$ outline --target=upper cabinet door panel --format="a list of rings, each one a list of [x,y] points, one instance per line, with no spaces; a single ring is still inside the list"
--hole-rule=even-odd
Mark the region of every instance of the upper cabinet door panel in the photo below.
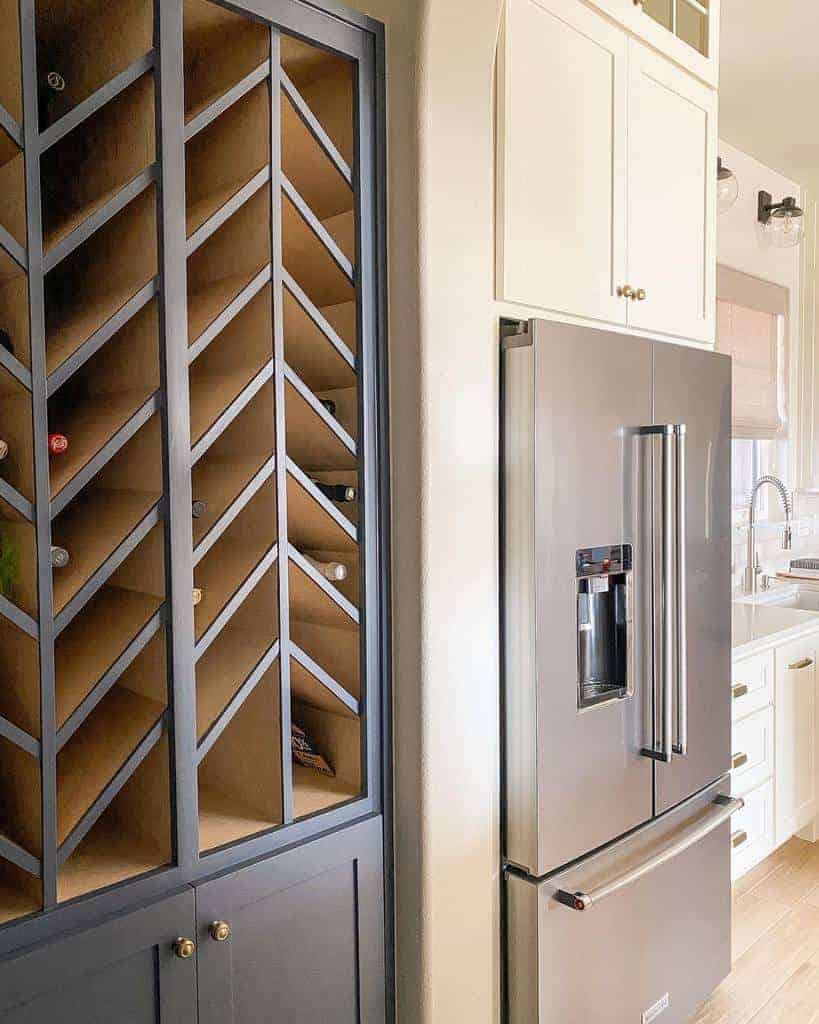
[[[705,82],[714,87],[718,84],[720,0],[587,0],[594,6],[606,13],[650,45]]]
[[[645,299],[629,303],[629,326],[713,344],[715,334],[717,101],[716,94],[637,42],[630,43],[628,218],[629,281],[634,289],[645,291]]]
[[[508,301],[610,322],[624,322],[627,304],[616,296],[617,286],[625,283],[625,175],[627,39],[619,29],[575,0],[508,0],[505,45],[501,48],[499,102],[499,297]]]

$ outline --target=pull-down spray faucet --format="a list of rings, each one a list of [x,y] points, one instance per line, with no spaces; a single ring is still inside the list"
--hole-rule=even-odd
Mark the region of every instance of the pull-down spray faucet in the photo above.
[[[757,590],[757,584],[759,571],[758,558],[755,548],[755,514],[756,496],[763,485],[768,484],[774,487],[780,497],[785,513],[785,522],[782,546],[783,550],[790,550],[792,546],[792,527],[791,523],[793,510],[791,497],[783,482],[777,476],[765,475],[759,478],[752,489],[749,502],[748,548],[747,561],[744,576],[744,588],[746,593],[755,594]]]

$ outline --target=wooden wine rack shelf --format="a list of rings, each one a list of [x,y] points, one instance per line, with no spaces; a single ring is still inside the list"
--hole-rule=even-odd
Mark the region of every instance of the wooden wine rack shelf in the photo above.
[[[372,58],[364,36],[322,15],[324,37],[308,43],[295,11],[277,26],[216,0],[0,0],[0,442],[0,574],[0,925],[160,870],[178,880],[242,859],[233,847],[261,852],[283,844],[296,821],[302,838],[377,811],[376,761],[384,637],[379,417],[377,253]],[[291,744],[294,726],[305,734],[319,768]]]

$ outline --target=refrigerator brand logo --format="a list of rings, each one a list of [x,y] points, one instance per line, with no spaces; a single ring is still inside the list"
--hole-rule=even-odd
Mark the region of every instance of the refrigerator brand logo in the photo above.
[[[652,1024],[669,1006],[670,1000],[667,992],[654,1004],[642,1013],[641,1020],[641,1024]]]

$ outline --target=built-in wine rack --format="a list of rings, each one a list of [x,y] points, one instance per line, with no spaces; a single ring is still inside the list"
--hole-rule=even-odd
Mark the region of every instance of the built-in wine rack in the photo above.
[[[0,476],[0,925],[154,872],[190,879],[242,843],[256,855],[296,829],[301,838],[374,810],[378,796],[376,764],[384,618],[378,391],[372,56],[360,37],[325,17],[326,37],[308,44],[296,9],[273,25],[258,2],[246,13],[212,0],[0,0]]]

